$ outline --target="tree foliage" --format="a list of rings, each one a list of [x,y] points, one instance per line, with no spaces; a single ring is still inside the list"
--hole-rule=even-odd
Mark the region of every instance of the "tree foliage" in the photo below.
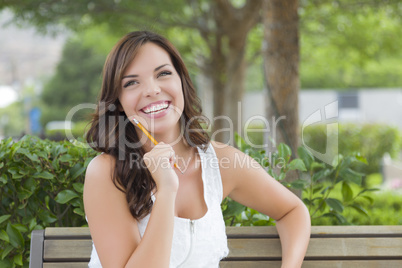
[[[79,104],[84,103],[95,103],[98,94],[100,89],[102,67],[105,60],[105,55],[96,52],[93,48],[85,46],[83,40],[78,36],[68,40],[64,47],[63,51],[62,58],[57,67],[55,75],[51,79],[45,86],[42,93],[43,109],[42,123],[46,123],[53,120],[65,120],[66,115],[70,109]],[[94,111],[85,111],[87,113]]]
[[[300,10],[301,20],[300,26],[301,36],[301,83],[303,88],[342,88],[365,87],[399,87],[402,83],[402,66],[398,59],[402,58],[402,37],[400,33],[402,6],[398,1],[373,0],[369,1],[324,0],[322,1],[302,1]]]

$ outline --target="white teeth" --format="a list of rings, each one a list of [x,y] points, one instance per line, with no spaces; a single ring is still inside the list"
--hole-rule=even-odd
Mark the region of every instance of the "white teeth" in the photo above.
[[[152,107],[144,109],[144,112],[147,113],[154,113],[155,111],[159,111],[165,109],[169,106],[167,102],[165,102],[165,103],[152,106]]]

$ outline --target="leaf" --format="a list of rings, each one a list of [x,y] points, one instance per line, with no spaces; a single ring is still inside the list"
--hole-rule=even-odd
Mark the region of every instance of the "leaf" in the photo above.
[[[374,199],[373,198],[369,196],[364,195],[360,197],[367,199],[370,203],[372,205],[374,203]]]
[[[343,224],[347,223],[347,220],[341,215],[340,214],[331,212],[332,213],[327,213],[322,216],[327,217],[333,217],[338,220],[339,223]]]
[[[356,154],[355,156],[357,160],[367,165],[368,165],[367,159],[359,154]]]
[[[34,191],[37,186],[37,181],[33,178],[31,177],[27,179],[26,180],[24,184],[24,188],[32,192]]]
[[[307,171],[306,167],[304,163],[301,159],[296,159],[292,160],[288,166],[288,167],[290,170],[294,170]]]
[[[313,171],[317,171],[322,169],[326,167],[326,165],[324,163],[314,162],[312,163],[311,164],[311,170]]]
[[[5,230],[0,230],[0,240],[7,241],[5,242],[9,243],[9,239],[8,235]]]
[[[318,185],[314,187],[313,190],[313,194],[314,194],[320,191],[323,187],[322,185]]]
[[[56,221],[57,219],[58,218],[51,213],[51,212],[45,210],[41,211],[38,215],[39,219],[45,223],[52,223]],[[38,225],[35,227],[36,228]]]
[[[7,184],[7,177],[5,175],[1,175],[0,178],[0,183],[1,181],[4,185]]]
[[[292,182],[290,187],[293,189],[303,190],[306,186],[308,183],[307,181],[302,179],[297,179],[299,180],[296,180]]]
[[[30,232],[34,229],[37,224],[37,222],[35,218],[32,218],[30,222],[29,223],[29,230]]]
[[[22,188],[23,189],[19,189],[18,193],[17,191],[17,196],[20,201],[22,201],[29,198],[32,194],[32,192]]]
[[[9,245],[4,249],[4,250],[2,254],[1,259],[4,260],[4,258],[8,256],[8,255],[14,248],[13,246]]]
[[[281,181],[285,179],[286,175],[286,173],[280,173],[280,174],[277,179],[279,181]]]
[[[66,154],[62,155],[59,159],[60,162],[69,162],[74,159],[73,158],[72,156],[68,154]]]
[[[64,204],[75,198],[79,197],[79,195],[75,192],[71,190],[64,190],[60,192],[59,192],[55,199],[56,202],[62,204]]]
[[[229,216],[233,216],[237,215],[242,212],[246,209],[246,206],[243,205],[235,201],[229,201],[227,205],[227,209],[223,211],[223,215],[226,217]]]
[[[11,167],[13,168],[9,168],[8,171],[12,176],[11,175],[12,179],[14,179],[23,178],[21,177],[25,176],[19,173],[19,169],[15,167]]]
[[[369,217],[367,210],[366,210],[358,204],[351,204],[353,205],[349,205],[353,208],[358,212],[368,217]]]
[[[17,254],[19,255],[15,255],[14,258],[14,263],[21,266],[23,265],[22,258],[22,254]]]
[[[337,199],[331,198],[327,198],[325,201],[329,207],[330,207],[334,210],[340,213],[342,213],[344,209],[344,207],[342,203]]]
[[[281,143],[280,143],[278,147],[278,151],[279,157],[285,160],[286,163],[289,159],[292,153],[290,147],[288,145]]]
[[[343,201],[346,202],[350,202],[348,201],[352,200],[353,196],[353,192],[350,186],[347,182],[344,181],[342,184],[342,188],[341,192],[342,190]]]
[[[53,179],[54,177],[55,176],[47,171],[43,171],[39,173],[35,173],[33,176],[36,178],[49,179]]]
[[[35,154],[27,153],[26,155],[31,161],[36,162],[40,162],[40,161],[37,155]]]
[[[313,174],[312,179],[313,182],[317,182],[317,181],[322,179],[325,178],[330,175],[332,171],[329,169],[325,169],[321,170]]]
[[[82,174],[83,174],[86,169],[86,167],[82,167],[81,164],[77,164],[73,166],[74,167],[70,169],[71,179],[75,180],[76,178]]]
[[[311,166],[314,161],[314,157],[313,156],[305,147],[301,146],[302,147],[299,147],[297,151],[299,156],[302,160],[304,163],[306,168],[307,168],[309,171]]]
[[[256,213],[258,214],[253,214],[252,219],[253,223],[256,223],[254,222],[262,220],[264,221],[268,221],[269,219],[269,217],[268,216],[261,213]]]
[[[72,211],[75,213],[79,215],[84,217],[85,216],[85,212],[80,208],[76,208]]]
[[[8,222],[6,231],[8,235],[10,244],[16,248],[24,248],[25,242],[21,233],[19,230],[9,223]]]
[[[0,216],[0,224],[5,221],[9,219],[11,216],[12,215],[8,214],[6,215]]]
[[[21,224],[20,224],[16,223],[18,224],[14,224],[12,225],[22,233],[27,232],[28,230],[28,229],[25,225]]]
[[[84,184],[82,183],[77,182],[79,183],[73,183],[73,187],[77,192],[82,194],[83,192]]]

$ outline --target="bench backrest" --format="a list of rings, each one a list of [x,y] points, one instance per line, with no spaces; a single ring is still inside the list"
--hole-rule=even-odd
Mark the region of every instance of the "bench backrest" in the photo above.
[[[365,268],[378,267],[397,268],[402,267],[402,226],[313,226],[310,244],[302,268],[313,268],[324,267],[329,268],[342,267]],[[92,246],[91,236],[88,228],[46,228],[46,230],[37,230],[32,232],[30,268],[45,267],[86,267],[89,260]],[[220,267],[280,267],[281,249],[279,238],[275,227],[227,227],[228,244],[230,251],[229,256],[221,262]]]

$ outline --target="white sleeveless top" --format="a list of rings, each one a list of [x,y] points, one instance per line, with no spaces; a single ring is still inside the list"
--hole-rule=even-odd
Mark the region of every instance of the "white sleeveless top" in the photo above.
[[[205,215],[199,219],[193,220],[174,216],[174,224],[173,239],[170,260],[170,268],[184,267],[207,268],[219,267],[220,260],[227,256],[229,252],[227,241],[226,230],[220,205],[223,197],[223,190],[218,161],[211,142],[206,152],[197,147],[201,159],[202,171],[202,177],[204,192],[204,199],[208,209]],[[98,268],[102,267],[94,245],[93,243],[91,258],[88,267],[94,267]],[[138,222],[139,231],[142,239],[150,217],[150,213]],[[155,198],[152,194],[152,201],[155,202]]]

